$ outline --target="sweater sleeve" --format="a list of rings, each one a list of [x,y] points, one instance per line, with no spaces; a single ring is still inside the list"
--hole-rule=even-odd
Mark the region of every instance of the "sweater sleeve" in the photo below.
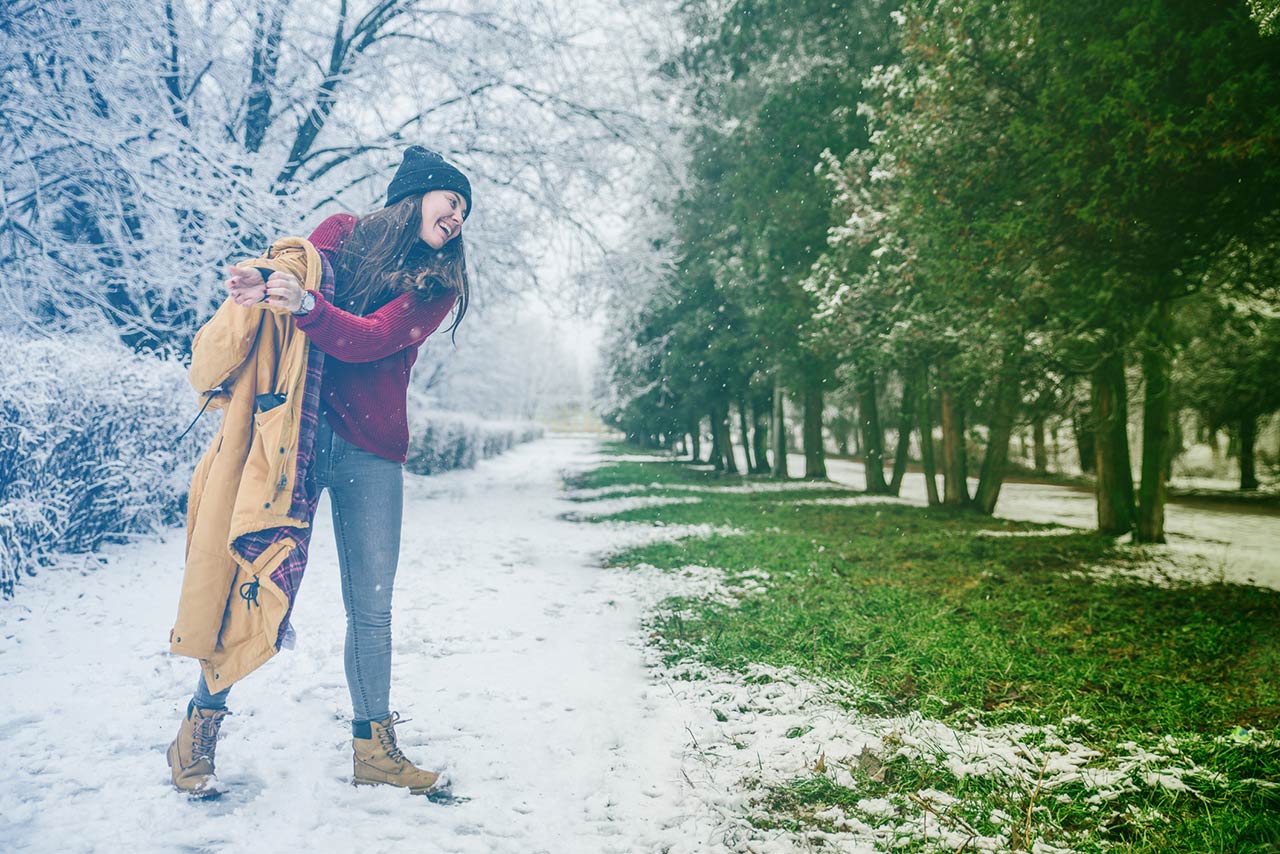
[[[419,345],[438,328],[455,304],[457,298],[453,294],[428,300],[414,291],[400,295],[368,316],[360,316],[339,309],[317,292],[315,307],[304,315],[295,315],[295,323],[321,351],[344,362],[372,362],[411,346]]]

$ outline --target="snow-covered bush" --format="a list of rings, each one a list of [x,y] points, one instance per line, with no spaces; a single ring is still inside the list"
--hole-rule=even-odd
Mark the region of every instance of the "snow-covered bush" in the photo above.
[[[496,456],[516,445],[539,438],[544,434],[542,428],[532,422],[510,421],[489,421],[462,413],[436,411],[420,413],[415,419],[418,423],[411,439],[406,468],[417,474],[432,474],[455,469],[474,467],[478,460]]]
[[[9,599],[21,577],[57,562],[59,555],[93,551],[103,543],[120,541],[183,522],[191,474],[196,461],[217,430],[218,416],[206,414],[178,444],[174,441],[198,411],[183,363],[173,357],[139,355],[119,343],[91,336],[70,336],[52,340],[5,341],[0,350],[0,595]]]

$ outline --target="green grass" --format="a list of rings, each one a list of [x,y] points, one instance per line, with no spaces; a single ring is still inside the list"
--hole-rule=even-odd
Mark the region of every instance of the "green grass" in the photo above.
[[[646,563],[668,570],[698,564],[723,568],[728,582],[761,569],[769,574],[766,593],[744,597],[736,606],[701,600],[674,601],[653,617],[652,628],[670,663],[688,659],[736,672],[753,663],[793,667],[805,674],[855,687],[846,698],[865,713],[888,715],[916,711],[954,726],[1057,723],[1074,714],[1090,721],[1073,734],[1106,756],[1126,741],[1151,744],[1172,735],[1186,755],[1218,777],[1198,781],[1198,796],[1149,786],[1124,798],[1104,821],[1096,808],[1046,799],[1034,807],[1034,833],[1090,842],[1079,850],[1158,851],[1280,851],[1280,794],[1253,781],[1280,779],[1280,593],[1232,584],[1157,586],[1132,580],[1081,575],[1099,564],[1123,564],[1150,558],[1103,537],[1082,533],[1029,537],[979,537],[979,530],[1030,530],[1046,527],[984,518],[971,513],[888,505],[852,507],[796,504],[796,499],[852,494],[842,489],[726,494],[713,489],[745,480],[657,460],[614,463],[575,479],[576,488],[635,486],[647,494],[699,495],[701,503],[642,508],[608,517],[618,521],[732,526],[744,534],[656,543],[611,556],[613,567]],[[843,791],[822,773],[761,795],[769,816],[780,827],[821,826],[810,815],[832,805],[938,785],[940,768],[913,760],[893,769],[892,780]],[[1001,790],[994,780],[948,780],[979,824],[994,808],[1021,817],[1029,794]],[[1220,737],[1242,727],[1256,731],[1244,744]],[[680,484],[707,487],[705,492],[666,489]]]

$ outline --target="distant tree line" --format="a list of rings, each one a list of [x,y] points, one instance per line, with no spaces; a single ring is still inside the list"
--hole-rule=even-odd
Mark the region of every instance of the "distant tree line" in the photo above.
[[[609,370],[621,393],[608,418],[639,443],[687,447],[697,456],[708,425],[711,463],[735,472],[734,433],[751,470],[785,476],[784,399],[794,400],[802,425],[806,478],[826,475],[822,433],[855,434],[871,493],[897,492],[915,434],[931,502],[993,511],[1008,469],[1011,436],[1030,425],[1042,461],[1046,419],[1069,422],[1096,486],[1098,530],[1163,542],[1166,486],[1182,411],[1194,411],[1206,427],[1233,431],[1245,488],[1257,487],[1253,448],[1259,422],[1280,408],[1280,40],[1260,4],[1182,0],[971,0],[835,3],[809,0],[690,1],[682,6],[688,41],[663,69],[688,106],[687,178],[670,204],[671,230],[656,240],[676,255],[672,271],[624,321]],[[1131,390],[1140,402],[1140,459],[1133,460],[1127,430]],[[853,390],[833,419],[831,395]],[[897,431],[893,459],[886,459],[885,431]]]

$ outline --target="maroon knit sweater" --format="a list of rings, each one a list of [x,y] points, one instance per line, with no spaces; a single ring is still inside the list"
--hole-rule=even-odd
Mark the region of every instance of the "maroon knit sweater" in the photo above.
[[[438,328],[457,302],[454,293],[428,300],[416,292],[404,293],[364,317],[341,310],[317,292],[315,307],[305,315],[295,316],[297,325],[317,348],[327,354],[321,380],[321,405],[334,432],[352,444],[383,457],[402,463],[406,462],[409,439],[406,405],[409,377],[422,342]],[[352,232],[357,218],[348,214],[336,214],[323,221],[308,238],[336,269],[337,252]],[[340,294],[345,283],[339,281],[336,286]]]

